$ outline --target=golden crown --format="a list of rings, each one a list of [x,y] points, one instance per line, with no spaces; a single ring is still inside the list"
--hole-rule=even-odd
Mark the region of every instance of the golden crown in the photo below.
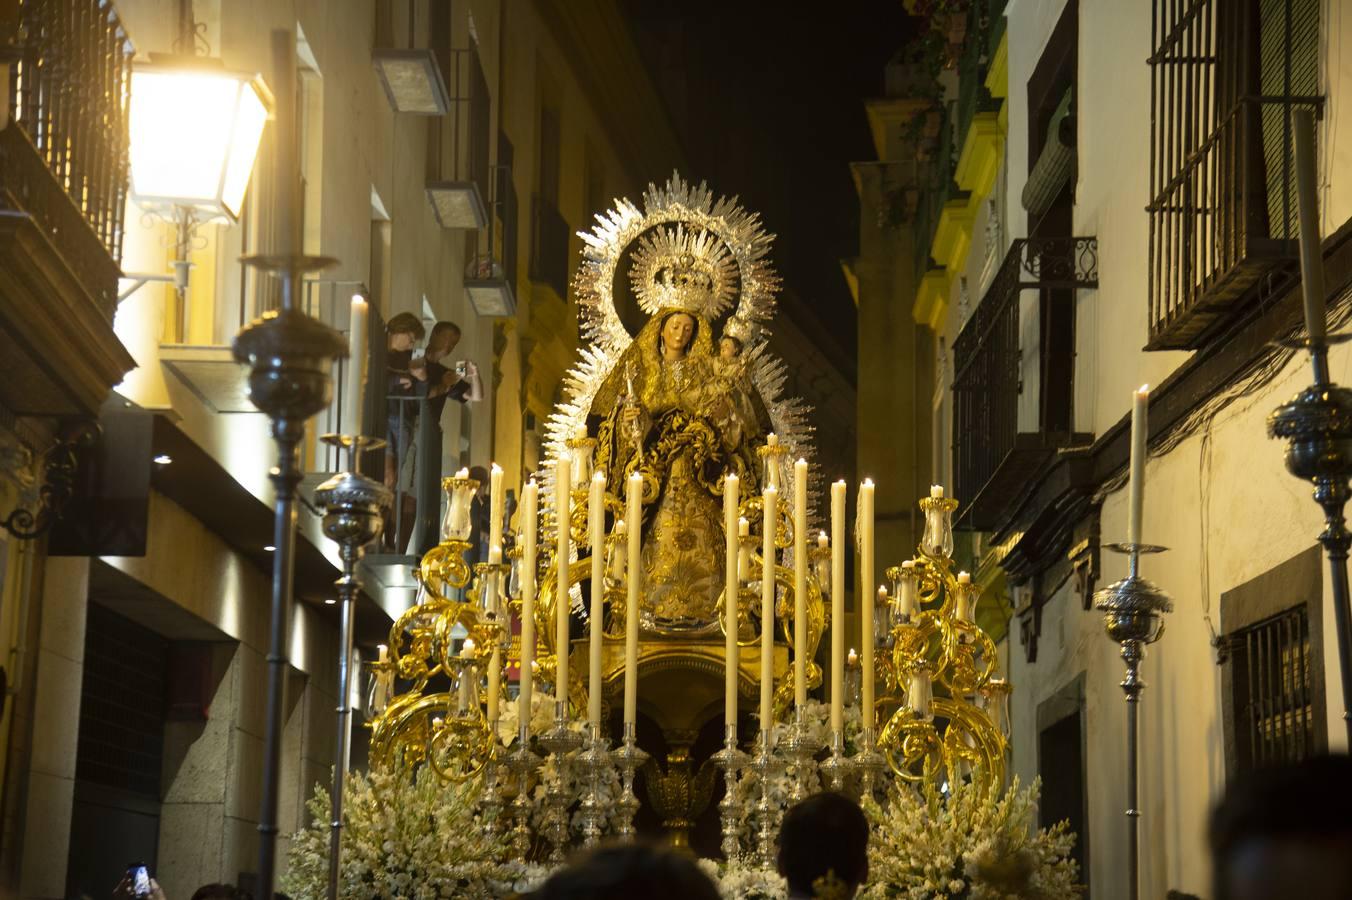
[[[658,227],[641,238],[633,256],[630,279],[640,307],[651,315],[670,308],[696,313],[712,320],[728,309],[737,294],[737,266],[725,243],[708,230],[687,230],[683,224],[673,227]]]

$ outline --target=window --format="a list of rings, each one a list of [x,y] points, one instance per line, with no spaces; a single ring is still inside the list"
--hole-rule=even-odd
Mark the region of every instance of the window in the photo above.
[[[1310,629],[1307,609],[1302,604],[1233,634],[1230,640],[1236,671],[1232,714],[1237,721],[1238,741],[1236,749],[1243,770],[1269,764],[1303,759],[1324,748],[1315,726],[1316,711],[1312,705]]]
[[[1318,106],[1319,0],[1156,0],[1152,24],[1149,279],[1149,349],[1191,349],[1202,345],[1230,313],[1254,297],[1264,276],[1295,261],[1295,191],[1290,114],[1294,107]]]
[[[1322,555],[1318,545],[1263,575],[1222,595],[1222,692],[1226,767],[1230,777],[1266,765],[1300,760],[1327,751],[1327,722],[1320,614],[1322,610]]]

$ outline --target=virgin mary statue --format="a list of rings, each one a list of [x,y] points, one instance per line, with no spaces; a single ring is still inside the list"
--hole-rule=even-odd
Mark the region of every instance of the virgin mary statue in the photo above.
[[[738,475],[742,499],[755,496],[766,474],[757,452],[772,431],[795,457],[809,453],[804,406],[778,396],[784,380],[783,367],[765,349],[763,340],[777,282],[764,258],[770,242],[756,218],[725,199],[715,204],[705,186],[692,189],[675,177],[664,189],[649,187],[643,211],[624,201],[584,237],[588,245],[577,279],[585,332],[594,343],[568,381],[565,402],[551,423],[551,452],[583,427],[596,439],[595,466],[606,473],[608,493],[623,499],[630,474],[640,472],[644,479],[642,623],[649,633],[700,635],[719,628],[717,609],[724,582],[723,484],[728,473]],[[621,256],[631,247],[629,277],[638,305],[650,318],[632,338],[624,328],[613,304],[613,282]]]

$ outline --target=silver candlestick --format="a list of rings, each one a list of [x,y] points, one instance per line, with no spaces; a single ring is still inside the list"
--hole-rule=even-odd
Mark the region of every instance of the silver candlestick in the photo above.
[[[775,748],[771,730],[764,727],[760,733],[755,754],[748,766],[756,774],[760,790],[760,796],[755,809],[755,820],[757,843],[757,855],[763,867],[773,867],[775,854],[774,844],[777,808],[771,797],[771,777],[782,765],[774,752]]]
[[[570,755],[582,745],[582,736],[568,727],[566,702],[556,701],[555,725],[541,737],[540,742],[547,752],[554,765],[554,776],[547,789],[546,798],[548,813],[547,833],[552,845],[550,860],[556,863],[563,862],[570,831],[568,812],[569,799],[565,787],[567,769],[570,763]]]
[[[861,731],[860,742],[860,749],[851,759],[854,769],[859,772],[860,799],[872,797],[877,780],[887,769],[886,757],[876,751],[876,729],[866,728]]]
[[[498,760],[503,752],[496,735],[496,727],[483,769],[483,790],[478,801],[483,818],[485,831],[490,839],[496,839],[503,831],[503,824],[500,820],[503,807],[503,800],[498,784]]]
[[[723,749],[711,757],[712,762],[724,771],[725,795],[719,805],[722,836],[721,848],[725,858],[731,862],[740,852],[739,830],[737,812],[741,809],[736,797],[737,772],[748,764],[750,757],[737,748],[737,726],[733,724],[725,724],[725,740]]]
[[[578,758],[578,762],[585,774],[586,786],[581,803],[583,842],[586,847],[593,847],[599,840],[606,815],[600,791],[602,776],[611,768],[611,758],[608,750],[609,740],[604,737],[598,724],[589,724],[589,732],[585,750]]]
[[[846,780],[853,769],[853,764],[852,760],[844,756],[844,736],[842,731],[833,730],[831,735],[830,748],[831,756],[820,765],[821,770],[826,777],[831,790],[839,792],[843,791]]]
[[[1121,685],[1126,696],[1128,769],[1127,773],[1129,866],[1129,897],[1133,900],[1139,896],[1139,849],[1140,811],[1138,807],[1138,710],[1140,694],[1146,686],[1140,676],[1140,666],[1145,654],[1145,646],[1156,641],[1164,631],[1162,615],[1173,610],[1172,600],[1165,592],[1138,574],[1140,554],[1164,552],[1165,548],[1151,545],[1126,543],[1109,545],[1109,549],[1129,555],[1128,576],[1095,593],[1095,608],[1103,612],[1107,635],[1121,646],[1121,655],[1126,664],[1126,676]]]
[[[344,784],[349,765],[351,741],[351,665],[356,597],[362,587],[355,573],[367,545],[378,538],[383,528],[382,510],[390,505],[391,493],[385,486],[359,474],[359,460],[363,451],[383,447],[385,441],[358,435],[353,436],[329,434],[322,436],[322,441],[346,451],[347,459],[346,471],[327,480],[315,491],[316,502],[325,509],[322,524],[325,535],[338,544],[343,573],[336,583],[341,603],[338,658],[337,729],[333,780],[331,788],[330,846],[328,896],[336,899],[340,866]]]
[[[805,708],[800,706],[795,709],[795,721],[780,748],[786,760],[786,765],[791,771],[788,800],[792,804],[802,800],[807,794],[807,773],[820,746],[811,736]]]
[[[525,863],[531,848],[531,836],[529,820],[532,805],[529,794],[531,774],[542,764],[540,758],[530,750],[523,728],[523,739],[519,741],[516,748],[507,758],[507,765],[517,780],[517,793],[512,805],[514,824],[511,834],[511,844],[516,859]]]
[[[621,793],[616,803],[617,813],[616,835],[623,841],[633,840],[635,832],[633,821],[640,805],[633,790],[636,771],[648,760],[649,755],[637,747],[634,722],[625,722],[623,728],[622,745],[612,752],[612,759],[620,771]]]

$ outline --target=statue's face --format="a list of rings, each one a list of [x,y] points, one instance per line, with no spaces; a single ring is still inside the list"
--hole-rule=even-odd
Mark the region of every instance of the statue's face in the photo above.
[[[695,322],[692,316],[682,313],[676,313],[667,318],[662,327],[662,336],[665,347],[670,351],[683,353],[689,345],[694,334]]]
[[[736,340],[730,337],[725,336],[720,339],[719,350],[719,354],[722,359],[733,359],[737,357],[740,351],[740,347]]]

